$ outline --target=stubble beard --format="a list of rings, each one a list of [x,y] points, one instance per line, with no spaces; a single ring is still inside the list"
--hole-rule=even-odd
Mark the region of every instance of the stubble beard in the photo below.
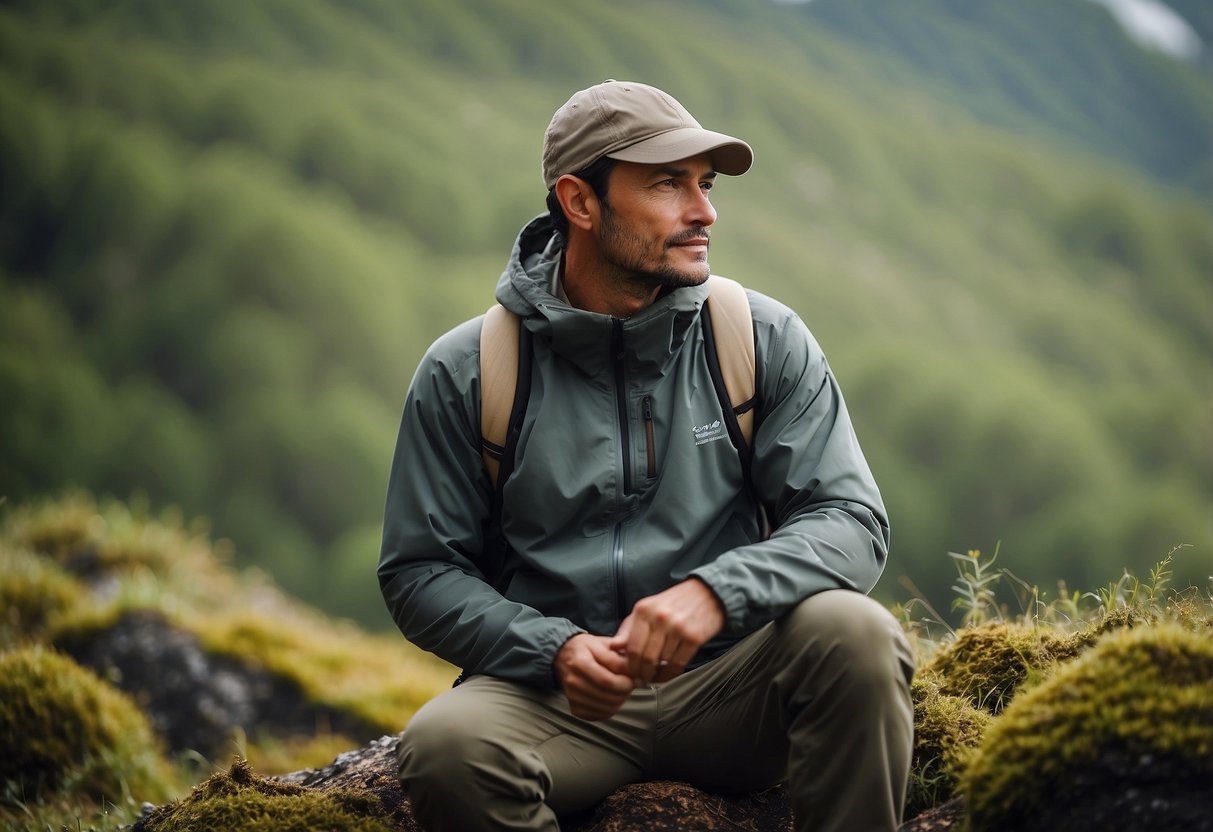
[[[611,266],[617,281],[628,293],[638,297],[650,296],[654,293],[700,285],[709,277],[710,269],[706,259],[688,269],[678,269],[664,256],[672,246],[695,239],[709,239],[708,229],[689,229],[666,240],[660,262],[654,267],[647,256],[647,241],[624,228],[615,219],[614,212],[604,204],[602,217],[601,248],[605,260]]]

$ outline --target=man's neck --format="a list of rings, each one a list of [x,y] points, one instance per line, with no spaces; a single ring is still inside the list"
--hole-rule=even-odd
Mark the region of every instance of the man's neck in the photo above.
[[[601,259],[593,260],[578,255],[576,247],[570,246],[563,253],[560,279],[569,303],[574,307],[623,319],[630,317],[651,305],[659,295],[660,287],[648,288],[642,293],[638,292],[636,285],[628,282],[624,276],[604,273]]]

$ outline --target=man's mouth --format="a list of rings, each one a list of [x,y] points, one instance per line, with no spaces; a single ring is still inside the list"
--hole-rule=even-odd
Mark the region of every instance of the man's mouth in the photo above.
[[[682,238],[676,238],[668,245],[671,247],[697,248],[701,248],[705,250],[709,247],[710,241],[708,236],[699,235]]]

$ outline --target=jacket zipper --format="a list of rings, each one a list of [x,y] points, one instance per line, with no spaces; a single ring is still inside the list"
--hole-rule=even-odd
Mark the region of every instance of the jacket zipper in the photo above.
[[[625,496],[631,493],[632,487],[629,435],[629,424],[626,401],[625,357],[623,335],[623,322],[618,319],[612,319],[611,350],[615,373],[617,413],[619,421],[623,479],[623,492]],[[617,522],[613,527],[611,559],[616,591],[617,620],[621,621],[627,613],[624,580],[624,558],[622,524]]]
[[[626,605],[626,590],[624,585],[623,562],[623,529],[621,523],[616,523],[613,528],[611,545],[612,553],[611,552],[615,584],[616,621],[621,622],[630,611]]]
[[[647,450],[647,478],[652,480],[656,475],[656,458],[651,396],[645,395],[642,401],[642,410],[645,427]]]

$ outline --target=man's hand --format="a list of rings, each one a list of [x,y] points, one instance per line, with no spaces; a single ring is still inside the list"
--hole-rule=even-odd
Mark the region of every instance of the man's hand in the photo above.
[[[566,640],[555,658],[554,668],[568,698],[572,715],[588,720],[602,720],[614,715],[623,705],[635,687],[626,659],[610,647],[611,637],[579,633]]]
[[[699,579],[688,579],[664,591],[639,600],[609,643],[610,649],[626,654],[627,672],[638,686],[667,681],[681,674],[701,646],[722,630],[725,620],[724,611],[716,595]]]

